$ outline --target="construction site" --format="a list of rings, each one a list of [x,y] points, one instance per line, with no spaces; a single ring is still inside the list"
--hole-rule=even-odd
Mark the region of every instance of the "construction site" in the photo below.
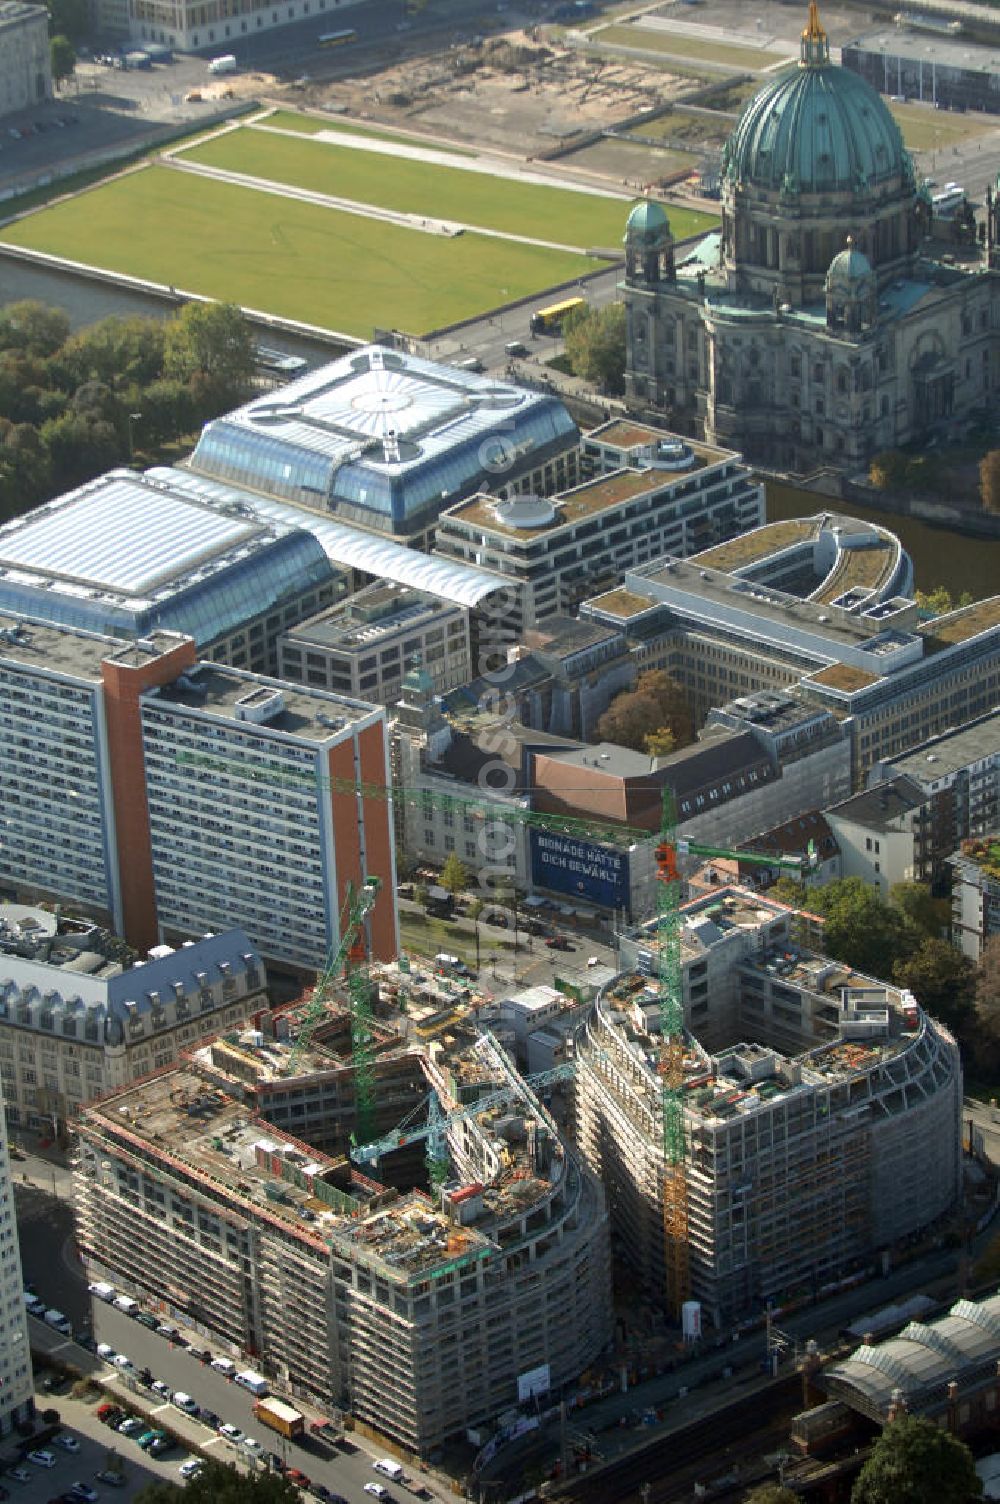
[[[325,1409],[341,1408],[412,1453],[427,1455],[447,1439],[516,1407],[529,1375],[540,1393],[558,1389],[593,1364],[610,1338],[611,1310],[609,1234],[602,1190],[497,1040],[444,1010],[451,1023],[427,1043],[372,1020],[369,1060],[376,1108],[366,1119],[373,1141],[348,1144],[365,1111],[348,1002],[324,996],[322,1023],[308,1009],[291,1022],[260,1015],[252,1029],[206,1042],[175,1067],[88,1108],[80,1122],[80,1161],[76,1176],[79,1246],[90,1270],[106,1272],[130,1290],[167,1302],[173,1313],[234,1353],[248,1353],[282,1390]]]
[[[679,993],[684,1025],[673,1092],[682,1121],[682,1211],[686,1257],[683,1297],[700,1305],[699,1318],[722,1329],[766,1305],[817,1294],[948,1212],[961,1192],[961,1071],[957,1047],[948,1031],[925,1015],[911,995],[802,948],[793,929],[794,911],[746,890],[727,887],[679,908]],[[670,1158],[665,1146],[662,1011],[658,981],[665,935],[655,922],[622,941],[622,973],[605,988],[577,1036],[576,1115],[578,1143],[609,1197],[615,1248],[651,1293],[671,1289]]]

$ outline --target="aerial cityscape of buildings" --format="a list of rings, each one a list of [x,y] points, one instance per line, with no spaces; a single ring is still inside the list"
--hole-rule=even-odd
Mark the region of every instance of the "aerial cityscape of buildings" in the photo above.
[[[127,414],[128,464],[103,461],[0,524],[0,1435],[63,1441],[43,1416],[30,1361],[67,1362],[172,1440],[142,1396],[189,1415],[188,1450],[278,1472],[328,1502],[350,1456],[421,1498],[526,1498],[542,1479],[568,1500],[655,1498],[644,1478],[574,1495],[581,1474],[617,1465],[610,1430],[662,1430],[664,1404],[702,1385],[708,1429],[747,1350],[767,1431],[770,1382],[799,1365],[801,1400],[780,1465],[770,1430],[761,1480],[796,1462],[801,1496],[844,1501],[877,1433],[907,1412],[976,1440],[1000,1406],[1000,1325],[993,1285],[972,1284],[996,1208],[993,970],[1000,945],[1000,593],[934,591],[904,509],[878,517],[868,466],[883,451],[933,449],[957,473],[993,443],[1000,372],[1000,180],[948,207],[905,142],[899,107],[990,111],[1000,68],[950,27],[935,44],[909,19],[845,42],[837,63],[813,0],[793,59],[763,36],[753,88],[727,63],[726,139],[717,162],[718,223],[694,218],[690,178],[633,196],[575,179],[620,224],[621,247],[596,245],[554,212],[534,237],[486,226],[511,285],[486,313],[414,334],[365,304],[366,338],[250,307],[257,362],[228,387],[204,364],[193,383],[221,396],[180,441],[137,443],[139,398]],[[290,57],[311,7],[100,2],[91,18],[126,74],[201,48],[209,76],[239,74],[279,27]],[[120,1351],[130,1315],[176,1357],[234,1379],[282,1452],[271,1452],[182,1389]],[[46,100],[56,59],[40,6],[0,2],[0,115]],[[15,393],[36,388],[18,311],[0,314],[0,459],[33,452]],[[370,42],[368,0],[334,11],[314,2],[308,48],[341,59]],[[464,255],[479,228],[395,205],[388,187],[376,224]],[[344,124],[330,99],[300,127],[272,114],[231,129],[331,153]],[[72,1206],[71,1242],[42,1256],[36,1224],[46,1170]],[[849,908],[893,915],[897,947],[850,952]],[[868,1281],[909,1271],[917,1305],[882,1321]],[[573,333],[590,322],[614,348],[611,376],[583,375]],[[550,164],[522,153],[508,168],[521,193],[548,192]],[[433,176],[447,156],[444,137],[390,138]],[[455,25],[406,5],[394,30],[440,41]],[[514,297],[527,251],[565,258],[555,270]],[[70,423],[104,401],[101,380],[80,370]],[[258,99],[223,84],[213,103],[212,124]],[[991,548],[986,459],[974,528]],[[806,1309],[822,1343],[776,1327]],[[675,25],[662,9],[626,19],[630,31]],[[622,1407],[605,1427],[574,1413],[613,1400]],[[167,305],[194,304],[178,271]],[[682,1444],[649,1477],[685,1466]],[[210,167],[172,160],[178,181]]]

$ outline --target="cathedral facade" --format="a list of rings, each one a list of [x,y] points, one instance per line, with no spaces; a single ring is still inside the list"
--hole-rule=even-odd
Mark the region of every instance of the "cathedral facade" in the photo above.
[[[625,228],[626,272],[622,291],[627,317],[626,393],[629,404],[763,465],[800,474],[828,465],[859,469],[877,452],[953,430],[955,422],[993,404],[1000,373],[1000,209],[991,194],[983,257],[962,263],[929,255],[930,197],[919,184],[896,122],[881,96],[859,76],[833,63],[813,0],[797,66],[775,76],[748,102],[724,150],[721,187],[722,228],[677,256],[666,212],[653,201],[635,207]]]

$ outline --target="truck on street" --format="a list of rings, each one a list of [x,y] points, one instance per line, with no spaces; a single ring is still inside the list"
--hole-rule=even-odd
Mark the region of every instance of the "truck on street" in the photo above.
[[[306,1420],[302,1414],[286,1403],[273,1397],[257,1400],[253,1408],[255,1418],[263,1424],[290,1440],[303,1435]]]

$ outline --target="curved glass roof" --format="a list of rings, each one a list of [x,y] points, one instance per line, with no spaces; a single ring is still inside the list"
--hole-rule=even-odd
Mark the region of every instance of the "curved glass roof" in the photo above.
[[[495,457],[500,454],[504,474],[517,476],[575,440],[578,428],[558,398],[373,345],[336,361],[207,424],[191,459],[191,468],[203,474],[385,531],[402,531],[479,489],[496,471]]]
[[[293,507],[186,471],[161,468],[149,472],[151,477],[162,480],[193,497],[211,502],[226,498],[257,511],[265,521],[302,528],[311,532],[333,563],[357,569],[380,579],[406,585],[451,603],[472,609],[495,591],[510,588],[502,577],[463,563],[420,552],[402,544]]]
[[[201,647],[286,599],[299,596],[334,574],[327,552],[309,530],[265,519],[230,496],[211,500],[187,495],[169,481],[173,471],[154,476],[123,470],[111,472],[0,528],[0,608],[66,626],[117,636],[140,636],[156,628],[188,631]]]

